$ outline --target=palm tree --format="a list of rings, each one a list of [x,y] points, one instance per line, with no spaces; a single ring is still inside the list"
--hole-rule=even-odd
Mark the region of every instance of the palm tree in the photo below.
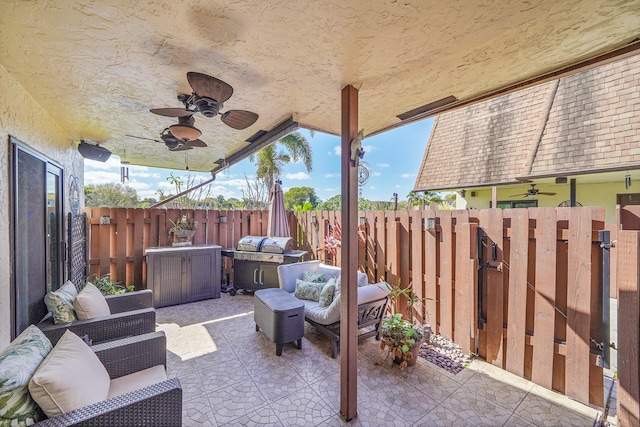
[[[282,138],[276,142],[260,150],[254,155],[250,156],[250,161],[257,164],[256,177],[261,180],[266,184],[267,188],[271,189],[275,181],[280,175],[285,165],[292,161],[302,161],[309,173],[312,169],[312,150],[310,144],[300,132],[295,132]]]

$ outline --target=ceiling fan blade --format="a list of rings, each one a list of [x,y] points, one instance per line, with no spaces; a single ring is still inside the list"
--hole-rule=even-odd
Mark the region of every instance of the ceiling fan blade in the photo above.
[[[539,192],[536,194],[541,195],[545,195],[552,196],[558,194],[554,192]]]
[[[241,130],[246,128],[250,126],[256,122],[259,117],[258,114],[249,111],[243,110],[229,110],[222,114],[221,119],[224,123],[231,127],[235,129]]]
[[[508,197],[525,197],[533,195],[530,193],[521,193],[523,194],[517,194],[511,195]]]
[[[188,72],[187,75],[188,82],[196,94],[201,97],[207,97],[213,99],[219,103],[222,103],[228,100],[233,94],[233,88],[225,82],[214,77],[204,74],[196,72]]]
[[[126,134],[125,136],[138,139],[151,141],[158,142],[164,142],[157,139],[155,139],[143,137],[132,135]]]
[[[187,142],[186,144],[192,147],[207,147],[207,144],[203,141],[199,139],[195,139]]]
[[[154,109],[150,109],[150,112],[159,115],[167,117],[187,117],[193,115],[196,111],[192,111],[182,108],[158,108]]]
[[[192,149],[194,148],[186,144],[181,144],[176,147],[177,148],[170,149],[170,151],[183,151]]]

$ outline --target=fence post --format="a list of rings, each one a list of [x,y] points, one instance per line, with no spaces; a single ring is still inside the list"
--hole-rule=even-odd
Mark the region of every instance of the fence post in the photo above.
[[[639,374],[640,356],[639,352],[640,336],[638,285],[640,278],[640,231],[619,230],[618,239],[618,269],[617,274],[618,296],[618,371],[617,412],[620,426],[636,426],[640,424],[640,381]]]

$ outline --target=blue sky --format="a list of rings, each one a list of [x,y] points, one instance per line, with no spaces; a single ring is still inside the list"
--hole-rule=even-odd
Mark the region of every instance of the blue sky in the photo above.
[[[362,188],[362,197],[370,200],[389,201],[396,192],[400,200],[404,199],[413,188],[432,127],[433,119],[425,119],[363,140],[365,152],[364,160],[371,165],[372,174],[369,180]],[[310,143],[313,150],[313,170],[308,173],[301,163],[291,163],[286,166],[281,177],[284,192],[293,187],[307,186],[315,189],[316,193],[321,200],[326,200],[340,193],[340,137],[316,132],[312,138],[306,129],[299,130]],[[166,180],[170,173],[183,177],[188,172],[129,165],[129,180],[124,184],[135,189],[140,199],[148,197],[157,198],[156,190],[161,189],[167,194],[175,190]],[[246,186],[245,174],[251,181],[255,176],[255,166],[247,158],[218,175],[212,186],[212,196],[222,195],[226,198],[235,197],[242,198],[242,188]],[[85,159],[85,184],[120,183],[120,159],[113,154],[108,161],[103,163]],[[206,179],[211,176],[207,173],[191,173]]]

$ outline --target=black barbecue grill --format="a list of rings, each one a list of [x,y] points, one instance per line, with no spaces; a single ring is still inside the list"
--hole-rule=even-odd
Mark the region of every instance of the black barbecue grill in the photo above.
[[[293,250],[293,238],[286,237],[245,236],[238,241],[236,248],[222,250],[222,255],[233,258],[234,287],[228,291],[232,296],[239,290],[253,291],[265,288],[275,288],[279,287],[277,272],[277,265],[293,263],[300,261],[307,251]]]

